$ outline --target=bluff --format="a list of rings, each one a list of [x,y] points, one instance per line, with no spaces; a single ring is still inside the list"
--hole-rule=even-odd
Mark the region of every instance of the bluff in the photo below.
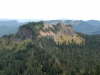
[[[47,24],[41,21],[42,22],[31,22],[27,24],[20,26],[18,30],[17,34],[13,35],[13,37],[11,37],[11,40],[16,41],[27,39],[34,39],[35,37],[35,39],[47,36],[53,38],[54,40],[57,44],[60,43],[60,44],[64,42],[69,43],[75,42],[75,43],[79,44],[85,40],[83,39],[79,36],[77,36],[79,35],[75,33],[73,29],[70,25],[60,23],[56,24],[51,25],[53,24]]]

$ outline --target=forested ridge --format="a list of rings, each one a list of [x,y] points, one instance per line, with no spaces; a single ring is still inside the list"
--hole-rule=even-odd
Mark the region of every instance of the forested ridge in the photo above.
[[[85,39],[85,42],[83,42],[80,44],[78,44],[72,41],[72,43],[69,42],[67,45],[66,42],[56,44],[56,43],[53,38],[49,37],[51,36],[46,36],[39,38],[33,39],[35,38],[29,39],[25,39],[21,41],[13,41],[9,40],[9,36],[4,36],[1,38],[0,39],[0,75],[100,75],[100,65],[99,67],[100,61],[100,35],[87,35],[79,33],[77,33],[78,35],[84,39]],[[10,36],[11,38],[11,35]]]

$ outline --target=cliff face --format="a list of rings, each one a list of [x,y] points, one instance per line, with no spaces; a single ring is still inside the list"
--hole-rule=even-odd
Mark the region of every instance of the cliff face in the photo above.
[[[21,36],[19,37],[22,38],[26,38],[24,39],[32,38],[33,37],[32,33],[29,29],[23,28],[19,28],[17,35]]]
[[[62,24],[59,26],[59,28],[61,33],[62,33],[66,35],[71,36],[75,35],[74,31],[71,26],[66,25]]]

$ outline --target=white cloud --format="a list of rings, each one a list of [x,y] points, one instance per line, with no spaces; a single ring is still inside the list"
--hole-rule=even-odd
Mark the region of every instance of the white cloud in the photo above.
[[[100,13],[99,9],[100,7],[100,3],[99,5],[100,1],[98,0],[1,0],[0,3],[0,18],[21,18],[19,19],[23,18],[26,19],[24,18],[30,19],[28,18],[35,19],[57,19],[61,18],[76,19],[85,19],[83,20],[92,19],[96,19],[100,20]]]

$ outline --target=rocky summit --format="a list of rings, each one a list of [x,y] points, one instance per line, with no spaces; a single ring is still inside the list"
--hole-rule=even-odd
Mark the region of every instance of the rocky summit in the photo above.
[[[57,44],[60,43],[66,42],[67,45],[69,41],[70,43],[74,42],[78,44],[79,44],[85,40],[83,39],[79,36],[77,35],[79,34],[76,34],[71,26],[67,24],[57,23],[59,24],[47,24],[41,21],[42,22],[31,22],[27,24],[20,26],[18,30],[17,34],[12,37],[11,36],[11,40],[16,41],[27,39],[40,38],[46,36],[48,36],[54,39],[54,40]]]

